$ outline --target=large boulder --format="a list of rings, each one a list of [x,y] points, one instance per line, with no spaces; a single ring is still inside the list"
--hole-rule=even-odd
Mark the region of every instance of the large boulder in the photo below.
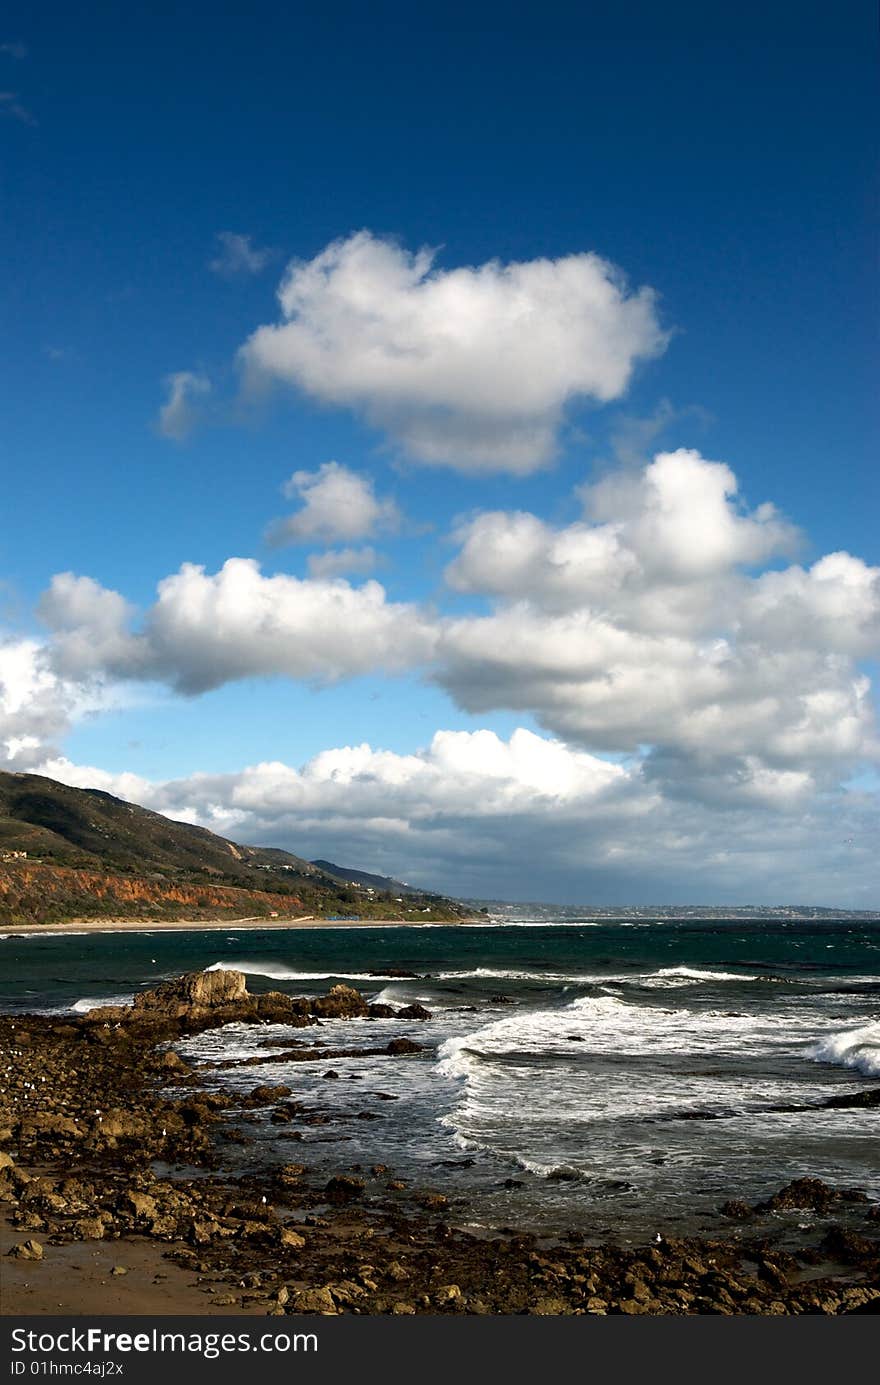
[[[356,990],[343,984],[338,984],[333,986],[327,995],[318,997],[312,1000],[310,1009],[313,1015],[320,1018],[351,1018],[368,1016],[369,1008],[362,995]]]
[[[245,973],[235,970],[220,969],[188,973],[163,983],[153,990],[134,997],[133,1011],[158,1011],[164,1015],[177,1018],[232,1005],[253,1004],[253,998],[247,993]]]

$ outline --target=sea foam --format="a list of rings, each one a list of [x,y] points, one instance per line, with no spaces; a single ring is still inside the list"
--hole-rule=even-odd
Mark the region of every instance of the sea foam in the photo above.
[[[830,1063],[852,1068],[868,1077],[880,1077],[880,1022],[873,1022],[856,1029],[837,1032],[815,1044],[810,1051],[810,1055],[817,1063]]]

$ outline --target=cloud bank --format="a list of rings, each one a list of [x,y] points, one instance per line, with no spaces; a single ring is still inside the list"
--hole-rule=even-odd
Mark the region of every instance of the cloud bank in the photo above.
[[[439,732],[427,748],[406,756],[366,745],[329,749],[298,770],[276,763],[157,786],[126,776],[116,791],[244,840],[265,841],[315,855],[341,855],[460,892],[555,898],[635,898],[633,881],[659,898],[742,898],[874,904],[877,795],[851,787],[852,777],[880,761],[875,711],[864,661],[880,652],[880,570],[845,552],[827,554],[806,565],[791,560],[800,535],[770,504],[747,505],[728,466],[683,448],[576,492],[583,516],[561,527],[528,512],[499,510],[474,515],[453,535],[457,549],[445,573],[451,599],[466,593],[472,608],[464,615],[391,599],[376,580],[352,581],[338,575],[376,558],[372,550],[348,547],[310,555],[310,576],[266,575],[253,559],[229,559],[215,574],[189,563],[159,582],[155,601],[144,614],[89,577],[59,573],[41,600],[46,639],[9,641],[0,647],[0,742],[8,763],[109,786],[113,777],[66,764],[58,748],[76,718],[141,684],[160,683],[191,697],[236,680],[277,676],[319,684],[379,672],[432,679],[474,718],[502,709],[528,716],[547,733]],[[382,502],[356,484],[336,521],[322,521],[321,487],[341,477],[323,468],[293,480],[315,538],[370,531]]]

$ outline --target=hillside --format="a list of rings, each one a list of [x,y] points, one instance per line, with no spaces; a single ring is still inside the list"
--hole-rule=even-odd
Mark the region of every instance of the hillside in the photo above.
[[[363,886],[364,888],[386,892],[397,896],[421,893],[408,884],[389,877],[341,866],[323,859],[315,859],[310,864],[333,878],[346,883]]]
[[[330,873],[288,851],[238,844],[199,827],[178,822],[98,790],[74,788],[39,775],[0,773],[0,923],[47,922],[102,916],[161,919],[300,915],[454,919],[465,915],[464,907],[436,895],[407,893],[405,906],[398,902],[400,888],[373,890]]]

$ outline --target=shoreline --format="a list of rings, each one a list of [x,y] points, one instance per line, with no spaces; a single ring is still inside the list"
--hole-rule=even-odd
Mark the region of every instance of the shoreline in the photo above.
[[[451,920],[369,919],[334,920],[309,915],[283,919],[263,919],[252,917],[230,920],[159,920],[155,921],[114,919],[98,920],[72,920],[56,924],[1,924],[0,929],[5,936],[47,936],[82,933],[144,933],[186,931],[208,931],[212,930],[253,931],[311,929],[335,929],[426,927],[452,927],[489,921],[478,916]]]
[[[5,1281],[3,1313],[89,1313],[111,1298],[135,1313],[167,1312],[170,1293],[197,1310],[265,1315],[338,1314],[839,1315],[879,1311],[880,1303],[880,1205],[856,1189],[835,1189],[805,1175],[758,1204],[729,1203],[718,1209],[719,1223],[702,1236],[660,1235],[624,1246],[570,1231],[549,1236],[523,1225],[472,1231],[471,1210],[458,1195],[454,1174],[433,1172],[430,1184],[410,1183],[385,1164],[362,1166],[355,1146],[322,1172],[308,1166],[310,1146],[301,1129],[332,1122],[333,1114],[297,1100],[293,1063],[353,1056],[401,1064],[420,1050],[418,1022],[427,1011],[369,1005],[358,991],[338,985],[323,997],[250,996],[241,972],[192,973],[161,985],[131,1006],[108,1006],[84,1016],[0,1015],[0,1043],[7,1076],[0,1100],[0,1193]],[[216,1064],[185,1061],[170,1046],[189,1035],[232,1022],[286,1024],[287,1083],[233,1095],[218,1082]],[[282,1126],[296,1162],[235,1172],[222,1164],[224,1145],[254,1145],[253,1121]],[[320,1020],[374,1017],[379,1045],[335,1048]],[[405,1018],[414,1038],[383,1042],[382,1021]],[[803,1235],[786,1249],[784,1227],[803,1223]]]

